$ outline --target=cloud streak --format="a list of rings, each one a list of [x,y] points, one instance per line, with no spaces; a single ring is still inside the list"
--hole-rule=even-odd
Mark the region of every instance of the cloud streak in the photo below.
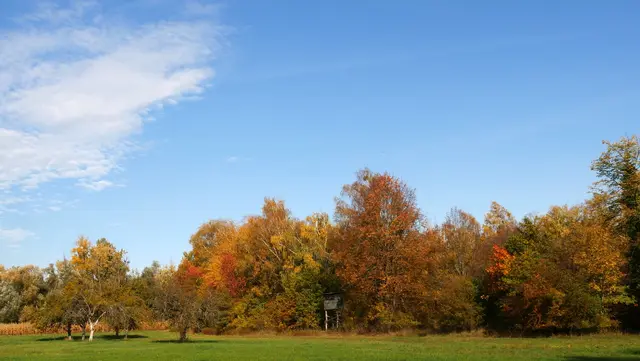
[[[10,248],[19,248],[22,242],[31,237],[35,235],[33,232],[20,228],[6,229],[0,228],[0,243],[4,244]]]
[[[19,18],[17,30],[0,31],[0,189],[10,194],[17,189],[30,190],[55,180],[70,180],[78,186],[96,191],[117,185],[107,178],[120,167],[122,160],[136,148],[135,136],[141,133],[145,122],[149,120],[153,111],[201,92],[214,75],[210,62],[217,53],[222,35],[222,28],[205,20],[160,21],[133,26],[105,19],[98,5],[92,2],[78,2],[67,8],[43,5],[34,13]]]
[[[230,156],[225,159],[226,164],[227,163],[237,163],[242,162],[249,161],[252,159],[247,157],[234,156]]]

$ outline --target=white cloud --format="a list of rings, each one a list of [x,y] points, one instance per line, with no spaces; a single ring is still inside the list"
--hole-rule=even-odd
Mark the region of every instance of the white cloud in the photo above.
[[[10,248],[19,248],[21,243],[25,240],[36,235],[32,232],[21,228],[6,229],[0,228],[0,242],[6,244]]]
[[[235,156],[231,156],[226,159],[226,162],[230,163],[234,163],[238,161],[239,159],[239,157]]]
[[[22,196],[22,197],[13,196],[7,193],[3,194],[5,195],[0,196],[0,215],[4,213],[18,213],[17,206],[23,203],[29,202],[32,198]]]
[[[106,180],[100,180],[96,181],[83,181],[77,184],[80,186],[87,189],[91,190],[98,191],[111,187],[115,185],[113,182]]]
[[[0,31],[0,190],[31,189],[55,180],[71,180],[79,186],[97,191],[116,185],[107,179],[119,166],[124,157],[136,147],[134,136],[140,133],[151,111],[201,92],[214,74],[209,62],[216,53],[222,29],[206,20],[190,21],[163,21],[133,26],[105,19],[97,3],[84,1],[63,9],[52,5],[40,6],[37,12],[19,18],[18,30]]]

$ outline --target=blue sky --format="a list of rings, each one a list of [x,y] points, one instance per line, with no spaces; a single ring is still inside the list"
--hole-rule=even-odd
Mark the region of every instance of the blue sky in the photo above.
[[[639,2],[633,1],[287,1],[182,2],[165,0],[48,2],[4,0],[0,16],[0,264],[34,264],[43,266],[68,254],[78,236],[106,237],[127,251],[133,267],[142,268],[154,260],[179,262],[191,235],[203,221],[215,218],[239,219],[259,212],[264,196],[284,199],[296,217],[303,217],[315,211],[333,212],[334,198],[359,168],[391,172],[416,189],[419,205],[430,220],[440,222],[453,205],[481,218],[494,199],[520,217],[530,212],[545,212],[551,204],[573,204],[585,199],[594,177],[589,164],[603,149],[601,142],[640,131],[640,51]]]

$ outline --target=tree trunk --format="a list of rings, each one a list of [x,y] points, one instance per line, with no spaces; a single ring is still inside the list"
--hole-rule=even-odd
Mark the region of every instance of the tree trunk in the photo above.
[[[129,328],[126,328],[125,331],[124,339],[127,340],[128,338]]]
[[[71,323],[67,323],[66,327],[67,335],[68,340],[72,340],[72,327]]]
[[[187,328],[183,328],[180,332],[180,336],[179,341],[182,342],[186,341],[187,337]]]
[[[93,341],[94,331],[94,327],[97,322],[91,322],[91,321],[89,322],[90,330],[89,341]]]
[[[82,327],[82,338],[83,342],[85,340],[86,330],[86,324],[83,324]]]
[[[115,330],[115,336],[118,337],[119,335],[119,331],[120,331],[118,327],[116,327]]]

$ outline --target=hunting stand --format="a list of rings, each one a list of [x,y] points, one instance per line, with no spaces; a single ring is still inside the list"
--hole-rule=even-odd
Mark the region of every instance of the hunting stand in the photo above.
[[[330,325],[335,329],[339,329],[340,322],[341,312],[343,308],[343,297],[341,293],[337,292],[330,293],[323,293],[324,299],[325,323],[325,330],[329,329]]]

